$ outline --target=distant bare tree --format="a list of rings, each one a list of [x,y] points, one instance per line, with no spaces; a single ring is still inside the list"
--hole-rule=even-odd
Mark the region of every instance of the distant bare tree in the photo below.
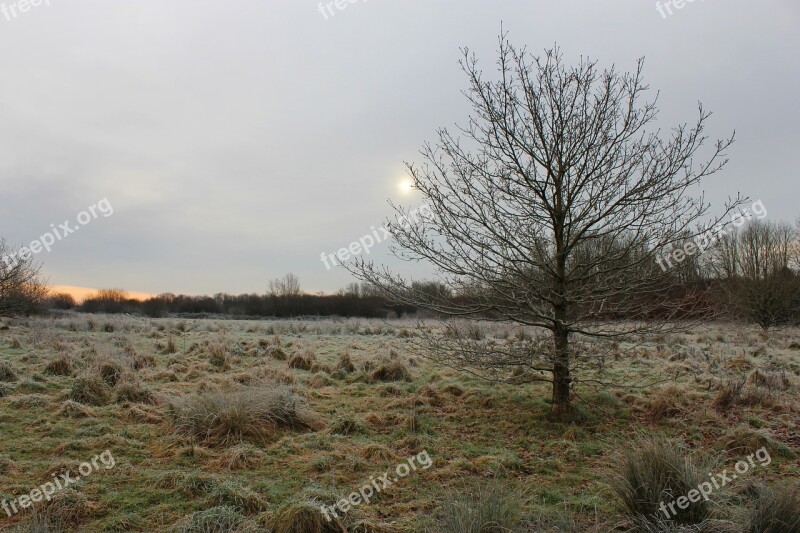
[[[299,282],[299,278],[295,275],[290,273],[281,278],[277,278],[269,282],[269,293],[274,296],[280,297],[286,299],[299,296],[302,293]]]
[[[8,316],[18,314],[27,314],[40,311],[45,301],[48,293],[46,285],[41,279],[39,272],[40,268],[33,260],[32,255],[25,256],[8,245],[5,240],[0,239],[0,316]]]
[[[714,248],[714,264],[726,302],[737,315],[744,317],[759,325],[765,331],[777,326],[784,325],[795,319],[800,307],[800,278],[793,267],[797,268],[800,226],[796,228],[786,223],[755,220],[743,228],[724,235]]]
[[[437,144],[423,146],[423,165],[407,164],[414,185],[432,211],[430,216],[408,226],[389,222],[395,241],[391,251],[401,259],[428,262],[436,268],[439,282],[449,290],[433,290],[361,259],[346,266],[360,279],[378,286],[391,298],[454,318],[480,318],[548,329],[550,343],[534,342],[523,345],[485,344],[473,330],[452,329],[428,355],[443,364],[468,370],[494,380],[506,370],[521,370],[552,384],[552,411],[560,416],[569,412],[575,346],[570,341],[574,334],[609,337],[662,328],[700,301],[697,294],[684,294],[676,300],[677,277],[656,265],[660,250],[704,232],[699,223],[708,219],[708,203],[689,194],[704,178],[720,170],[727,162],[725,151],[734,139],[718,140],[702,162],[694,160],[707,139],[702,132],[710,115],[700,107],[696,124],[676,126],[668,137],[650,127],[658,114],[655,101],[642,102],[647,88],[642,79],[643,59],[633,74],[599,69],[594,61],[582,60],[575,66],[567,66],[558,47],[537,58],[500,38],[497,81],[485,80],[474,55],[465,48],[461,65],[470,82],[466,94],[474,113],[456,138],[446,129],[439,130]],[[743,201],[737,195],[711,223],[721,225],[723,217]],[[608,317],[626,316],[625,324],[608,324]],[[400,216],[409,214],[401,207],[393,206]]]

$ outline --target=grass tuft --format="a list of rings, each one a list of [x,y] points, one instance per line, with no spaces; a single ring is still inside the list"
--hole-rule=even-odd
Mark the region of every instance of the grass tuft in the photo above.
[[[800,484],[775,487],[760,487],[753,502],[745,529],[745,533],[790,533],[800,531]]]
[[[274,518],[273,529],[274,533],[346,533],[346,530],[340,521],[333,515],[329,521],[321,512],[321,504],[314,501],[288,503],[281,507]]]
[[[309,429],[315,424],[310,412],[306,409],[302,398],[285,386],[274,385],[248,388],[229,393],[201,393],[190,397],[177,399],[171,403],[169,411],[175,430],[179,433],[189,436],[206,445],[213,446],[225,446],[239,443],[245,440],[264,441],[273,435],[278,428],[286,428],[298,430]]]
[[[107,404],[111,401],[112,393],[105,381],[98,377],[94,376],[85,376],[76,379],[69,393],[69,399],[84,404],[94,406],[102,406]]]
[[[441,510],[441,527],[437,530],[443,533],[507,533],[522,532],[522,512],[525,502],[523,496],[498,483],[488,483],[471,490],[465,490],[447,495]]]
[[[656,436],[640,436],[626,446],[626,450],[616,464],[612,475],[611,488],[624,505],[632,520],[656,523],[660,512],[659,507],[662,502],[668,503],[687,494],[702,482],[707,480],[710,465],[695,463],[691,458],[687,457],[678,445]],[[711,504],[703,499],[680,511],[673,519],[676,524],[685,525],[700,524],[710,516]]]

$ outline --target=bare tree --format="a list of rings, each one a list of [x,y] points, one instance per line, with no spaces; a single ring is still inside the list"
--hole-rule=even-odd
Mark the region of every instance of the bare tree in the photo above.
[[[290,273],[281,278],[277,278],[269,282],[269,293],[273,296],[280,297],[286,299],[299,296],[302,293],[299,282],[299,278],[294,274]]]
[[[29,314],[40,310],[46,299],[48,291],[39,274],[40,267],[34,262],[31,254],[25,255],[13,249],[4,240],[0,238],[0,316],[8,316],[18,314]]]
[[[797,229],[786,223],[755,220],[740,230],[736,230],[723,236],[715,247],[713,264],[720,279],[720,286],[725,300],[735,314],[758,324],[765,332],[774,327],[787,324],[796,318],[800,305],[800,278],[791,266],[796,267],[800,233]]]
[[[550,340],[516,346],[468,344],[475,336],[452,333],[458,340],[431,353],[441,363],[473,371],[492,380],[511,367],[552,382],[552,410],[560,416],[569,413],[575,359],[573,334],[610,337],[666,327],[672,318],[686,315],[701,300],[694,294],[676,295],[677,277],[658,266],[660,250],[704,233],[703,220],[719,227],[725,215],[744,200],[730,199],[719,217],[708,220],[708,203],[689,194],[702,179],[720,170],[726,163],[725,151],[734,138],[717,141],[702,161],[695,161],[707,138],[703,133],[709,114],[700,106],[696,123],[676,126],[668,136],[650,128],[657,115],[656,101],[644,102],[643,59],[632,74],[599,69],[594,61],[582,60],[575,66],[567,66],[557,46],[537,58],[500,37],[497,80],[486,80],[473,53],[464,48],[461,65],[470,82],[466,95],[474,111],[459,137],[440,129],[436,145],[425,144],[422,165],[406,164],[415,188],[421,192],[432,215],[409,226],[389,222],[395,241],[391,251],[401,259],[428,262],[436,268],[439,282],[449,289],[433,291],[377,265],[359,259],[347,266],[358,278],[380,287],[391,298],[451,317],[478,318],[539,327],[549,331]],[[608,317],[626,317],[626,323],[609,325]],[[408,215],[402,207],[392,205],[400,216]]]

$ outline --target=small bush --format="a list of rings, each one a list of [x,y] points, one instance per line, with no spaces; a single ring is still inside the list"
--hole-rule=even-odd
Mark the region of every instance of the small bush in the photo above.
[[[69,394],[69,399],[83,404],[95,406],[102,406],[108,404],[111,399],[111,391],[105,381],[96,376],[85,376],[75,380]]]
[[[625,506],[632,520],[643,520],[651,523],[657,521],[660,502],[670,502],[686,494],[705,481],[711,465],[697,464],[691,459],[685,456],[682,449],[675,444],[658,437],[641,437],[626,445],[626,450],[615,466],[611,484],[612,489]],[[685,525],[701,524],[709,515],[711,506],[708,501],[702,500],[677,513],[673,520],[676,524]]]
[[[346,533],[346,530],[340,521],[334,516],[329,516],[330,520],[323,515],[320,508],[321,504],[315,501],[306,501],[289,503],[280,508],[276,514],[273,524],[273,532],[278,533]]]
[[[744,531],[748,533],[791,533],[800,531],[800,485],[782,486],[778,488],[760,487],[749,513],[747,524]]]
[[[196,439],[211,446],[219,446],[238,443],[244,440],[264,441],[279,428],[302,429],[310,428],[313,421],[301,398],[285,386],[276,385],[269,387],[249,388],[225,394],[215,393],[203,393],[189,397],[174,400],[169,411],[176,431]]]
[[[525,502],[523,496],[510,490],[505,486],[494,483],[481,486],[474,490],[464,490],[458,493],[447,495],[445,502],[441,509],[441,527],[439,531],[446,533],[507,533],[524,531],[522,524],[522,511]]]

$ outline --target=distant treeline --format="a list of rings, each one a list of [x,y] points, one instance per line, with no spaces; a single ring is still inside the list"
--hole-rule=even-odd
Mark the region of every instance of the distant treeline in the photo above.
[[[199,296],[164,294],[143,301],[129,298],[125,291],[113,289],[101,290],[78,306],[68,295],[55,295],[50,304],[57,309],[76,309],[86,313],[135,314],[157,318],[172,315],[223,315],[235,317],[275,317],[279,318],[303,316],[331,316],[377,318],[415,313],[416,309],[410,306],[392,304],[382,297],[359,289],[351,289],[330,295],[316,295],[299,293],[285,294],[278,293],[234,295],[221,293],[211,296]]]

